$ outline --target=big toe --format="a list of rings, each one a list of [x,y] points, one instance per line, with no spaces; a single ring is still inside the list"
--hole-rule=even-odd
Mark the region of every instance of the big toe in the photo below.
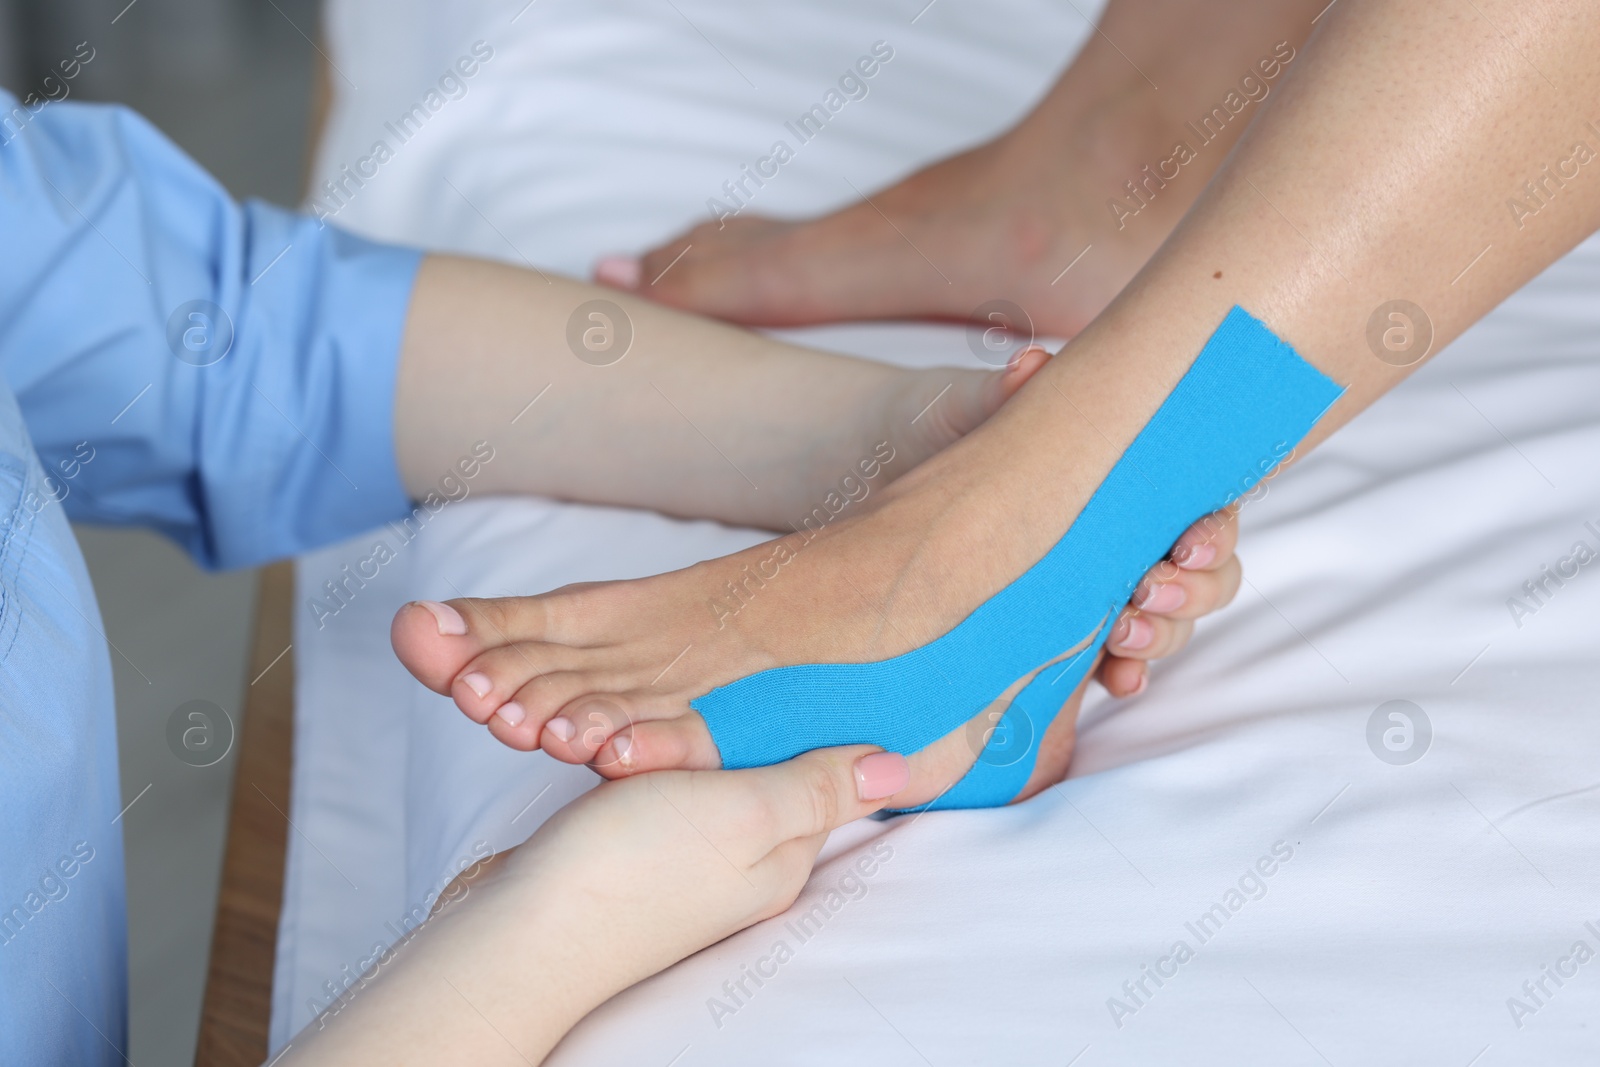
[[[822,219],[796,223],[753,216],[703,224],[643,255],[636,267],[607,262],[602,279],[632,280],[632,291],[660,303],[748,325],[789,326],[927,311],[914,298],[928,279],[900,280],[906,269],[928,268],[875,213],[868,219],[863,209],[848,209]]]
[[[796,285],[775,285],[776,278],[793,276],[792,264],[785,262],[781,243],[768,238],[774,231],[762,230],[748,237],[710,241],[694,234],[647,254],[642,260],[638,294],[663,304],[739,322],[762,325],[772,318],[788,318],[782,295],[786,289],[792,295]]]
[[[415,601],[402,605],[391,623],[391,644],[398,658],[415,677],[431,690],[448,696],[455,676],[482,648],[480,642],[472,636],[464,615],[452,604],[430,601]]]
[[[718,295],[737,304],[742,295],[725,293],[726,286],[749,282],[744,266],[752,253],[759,253],[765,238],[792,225],[764,217],[750,216],[699,225],[637,256],[621,254],[604,256],[595,263],[593,277],[598,283],[644,295],[664,303],[689,306]]]

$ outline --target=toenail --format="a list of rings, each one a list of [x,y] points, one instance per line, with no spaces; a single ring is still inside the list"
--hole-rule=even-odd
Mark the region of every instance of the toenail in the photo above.
[[[1024,360],[1036,353],[1048,356],[1050,352],[1043,345],[1031,344],[1018,349],[1012,356],[1006,367],[1008,371],[1018,368]]]
[[[576,734],[576,727],[570,720],[563,716],[558,716],[547,722],[547,729],[561,741],[565,743],[571,741]]]
[[[457,636],[467,634],[468,628],[465,620],[457,610],[445,603],[424,600],[413,602],[418,606],[424,608],[434,616],[440,636]]]
[[[1186,602],[1187,595],[1182,585],[1158,583],[1150,586],[1137,605],[1144,610],[1159,614],[1176,610]]]
[[[511,727],[515,727],[521,724],[526,718],[526,711],[519,703],[512,701],[501,706],[495,714]]]
[[[887,798],[905,789],[909,782],[910,774],[908,761],[902,755],[892,752],[882,752],[864,756],[855,762],[855,775],[859,799],[866,801],[872,801]]]
[[[1147,672],[1141,672],[1138,682],[1128,695],[1130,698],[1135,697],[1143,693],[1146,689],[1148,685],[1149,677]]]
[[[634,765],[631,756],[631,739],[626,735],[615,738],[612,746],[616,756],[616,762],[625,768],[630,768]]]
[[[1178,567],[1189,570],[1196,570],[1201,569],[1210,564],[1216,558],[1216,547],[1209,543],[1204,543],[1189,550],[1176,560]]]
[[[490,678],[481,672],[473,672],[463,676],[460,680],[480,698],[486,697],[492,690],[493,684]]]
[[[1116,642],[1119,647],[1131,651],[1141,650],[1151,644],[1154,636],[1154,628],[1149,621],[1137,616],[1132,616],[1125,620],[1122,626],[1124,633]]]
[[[595,278],[604,283],[623,289],[633,289],[638,287],[642,271],[641,262],[637,257],[622,255],[612,255],[603,257],[595,264]]]

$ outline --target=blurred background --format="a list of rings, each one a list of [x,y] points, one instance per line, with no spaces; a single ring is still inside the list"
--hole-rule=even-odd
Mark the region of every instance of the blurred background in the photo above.
[[[116,674],[120,748],[129,904],[131,1011],[129,1061],[144,1067],[193,1063],[220,870],[235,754],[203,769],[180,762],[166,745],[166,721],[177,707],[201,699],[223,708],[240,727],[257,584],[254,572],[204,575],[176,548],[151,533],[78,527],[99,598]],[[299,202],[309,143],[314,82],[319,63],[318,0],[0,0],[0,86],[14,93],[73,100],[124,103],[147,117],[226,185],[236,197],[257,197],[290,207]],[[47,81],[61,61],[92,54],[72,81]]]

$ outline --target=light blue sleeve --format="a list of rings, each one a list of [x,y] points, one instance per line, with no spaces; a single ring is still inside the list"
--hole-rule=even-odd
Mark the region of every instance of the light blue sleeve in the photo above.
[[[77,521],[147,525],[168,534],[207,567],[245,566],[354,534],[409,512],[392,445],[397,354],[420,253],[374,243],[261,203],[235,204],[212,178],[148,123],[124,108],[60,103],[32,112],[0,92],[0,235],[0,368],[15,393],[54,493]]]

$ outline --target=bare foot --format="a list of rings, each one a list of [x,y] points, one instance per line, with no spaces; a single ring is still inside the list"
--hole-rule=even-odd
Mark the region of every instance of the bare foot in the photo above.
[[[1024,308],[1039,336],[1071,337],[1109,301],[1160,243],[1189,202],[1175,196],[1135,227],[1112,227],[1104,202],[1119,170],[1091,177],[1089,160],[1073,159],[1076,150],[1031,137],[1021,128],[997,140],[932,165],[889,188],[820,219],[791,222],[753,215],[706,222],[635,259],[611,256],[597,263],[595,280],[674,306],[750,325],[783,326],[850,320],[921,318],[966,321],[986,302],[1001,298]]]
[[[398,655],[417,678],[437,692],[450,694],[466,714],[512,748],[541,748],[567,762],[588,762],[607,778],[663,768],[709,769],[720,766],[720,754],[690,701],[726,683],[768,668],[799,663],[873,661],[903,653],[947,631],[1045,552],[1061,531],[994,531],[992,495],[1026,490],[1018,478],[1001,475],[976,488],[938,458],[888,489],[873,508],[837,519],[809,537],[802,533],[654,578],[567,587],[542,596],[409,604],[396,615],[391,636]],[[1143,660],[1170,652],[1187,638],[1189,621],[1229,600],[1240,581],[1232,549],[1232,524],[1203,521],[1182,538],[1171,562],[1154,569],[1114,637],[1112,651]],[[912,782],[893,804],[910,807],[932,800],[966,773],[979,754],[987,722],[958,730],[912,757]],[[1046,734],[1024,797],[1062,778],[1070,759],[1080,687]]]
[[[840,320],[909,318],[974,319],[983,305],[998,298],[1022,307],[1038,336],[1072,337],[1121,290],[1176,225],[1249,122],[1307,31],[1314,12],[1295,0],[1245,0],[1220,7],[1186,0],[1110,4],[1097,33],[1039,106],[1017,126],[989,143],[943,160],[826,217],[792,223],[748,214],[707,222],[637,257],[608,257],[596,265],[596,280],[664,303],[750,325],[798,325]],[[1214,129],[1191,127],[1225,103]]]

